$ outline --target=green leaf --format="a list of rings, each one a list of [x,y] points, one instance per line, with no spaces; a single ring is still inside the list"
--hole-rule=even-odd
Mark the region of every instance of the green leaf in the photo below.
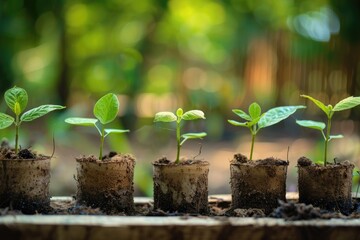
[[[22,88],[17,87],[13,87],[13,88],[7,90],[4,95],[5,100],[8,106],[16,115],[20,115],[25,109],[27,105],[28,101],[28,96],[26,91]]]
[[[74,118],[69,118],[65,119],[65,122],[70,124],[84,126],[95,126],[98,121],[97,119],[93,118],[84,118],[72,117]]]
[[[330,135],[329,137],[329,141],[333,139],[339,139],[345,137],[341,134],[337,135]]]
[[[106,133],[105,136],[106,136],[113,133],[119,134],[122,133],[129,132],[130,130],[113,129],[104,129],[105,133]]]
[[[197,139],[202,138],[208,135],[207,134],[206,132],[201,132],[199,133],[188,133],[184,134],[181,136],[182,138],[191,139]]]
[[[181,136],[183,139],[181,143],[180,144],[180,145],[184,145],[182,144],[189,139],[200,139],[208,135],[206,134],[208,133],[202,132],[200,133],[188,133],[184,134]]]
[[[14,123],[15,119],[13,117],[3,113],[0,113],[0,129],[4,129],[10,126]]]
[[[326,126],[325,123],[321,122],[314,121],[310,120],[297,120],[296,123],[301,126],[304,127],[318,130],[322,131],[324,130]]]
[[[261,116],[261,108],[258,103],[255,102],[253,103],[249,106],[249,114],[253,120],[254,119],[255,119]]]
[[[65,108],[64,106],[56,105],[43,105],[38,107],[37,107],[30,110],[24,113],[20,118],[21,121],[31,121],[38,118],[43,116],[50,112],[57,110],[63,109]]]
[[[182,115],[182,119],[187,120],[188,120],[205,119],[204,112],[200,110],[191,110],[186,112]]]
[[[258,123],[259,128],[263,128],[268,127],[277,123],[287,118],[291,115],[295,113],[297,109],[307,108],[304,106],[281,106],[283,107],[279,107],[273,108],[264,113],[261,117]]]
[[[251,121],[252,119],[247,113],[242,110],[238,109],[233,109],[232,111],[241,118],[248,121]]]
[[[116,95],[112,93],[108,93],[99,99],[96,103],[94,107],[93,112],[95,116],[102,124],[106,124],[112,122],[116,117],[118,113],[119,107],[119,103],[118,99]]]
[[[233,120],[228,120],[229,123],[235,126],[248,127],[248,122],[240,122]]]
[[[156,113],[154,118],[154,122],[173,122],[177,120],[177,117],[174,113],[170,112],[159,112],[157,113]]]
[[[314,103],[322,110],[323,110],[328,117],[330,116],[330,112],[329,107],[325,106],[325,104],[324,104],[320,101],[314,98],[307,95],[300,95],[301,97],[306,98],[310,100]]]
[[[353,108],[359,105],[360,105],[360,97],[355,97],[351,96],[351,97],[346,98],[342,100],[335,105],[333,109],[333,111],[341,111]]]

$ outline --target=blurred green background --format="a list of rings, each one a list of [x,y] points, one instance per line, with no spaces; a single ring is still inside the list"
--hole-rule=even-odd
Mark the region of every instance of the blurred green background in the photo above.
[[[51,191],[53,195],[70,195],[75,193],[75,157],[84,154],[97,154],[99,141],[96,130],[70,127],[63,122],[66,117],[73,116],[92,117],[92,105],[101,96],[108,92],[116,92],[121,103],[119,119],[113,126],[131,129],[130,134],[108,137],[106,144],[106,149],[132,153],[137,159],[135,177],[136,195],[152,195],[152,173],[151,162],[165,155],[173,159],[175,155],[175,134],[172,125],[152,124],[152,118],[157,111],[174,111],[178,108],[204,110],[207,120],[184,125],[185,130],[208,131],[208,137],[202,141],[187,142],[183,148],[183,154],[192,157],[197,155],[202,145],[201,157],[211,162],[209,181],[210,193],[229,193],[229,161],[234,153],[241,152],[248,155],[250,147],[248,130],[230,126],[226,120],[235,117],[230,110],[234,108],[247,108],[251,102],[256,101],[266,110],[277,105],[306,104],[308,109],[299,112],[293,117],[271,128],[261,131],[255,146],[255,159],[272,156],[290,160],[288,191],[296,191],[296,159],[304,155],[316,161],[321,160],[322,148],[321,135],[315,131],[301,129],[294,124],[294,118],[321,120],[325,116],[312,104],[306,102],[298,96],[303,93],[332,104],[347,96],[360,94],[360,2],[356,0],[265,0],[261,1],[245,0],[224,0],[220,1],[200,0],[93,0],[89,1],[73,0],[2,0],[0,6],[0,93],[14,85],[25,88],[29,94],[29,108],[48,103],[67,105],[67,111],[54,113],[33,123],[23,124],[21,131],[21,143],[23,147],[29,147],[51,155],[53,135],[56,143],[56,156],[52,163],[52,174]],[[359,122],[360,108],[334,115],[333,133],[343,133],[346,138],[330,143],[331,157],[341,160],[349,159],[358,165],[360,158]],[[1,130],[0,136],[13,141],[13,129]],[[0,100],[0,111],[6,111],[5,102]]]

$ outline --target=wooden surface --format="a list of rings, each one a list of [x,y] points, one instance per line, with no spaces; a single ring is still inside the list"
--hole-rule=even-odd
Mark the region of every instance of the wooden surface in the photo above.
[[[0,217],[0,239],[62,239],[66,240],[77,239],[84,239],[88,240],[97,239],[142,239],[140,240],[151,239],[162,240],[173,239],[283,239],[360,239],[360,219],[345,220],[341,219],[323,220],[293,221],[285,221],[281,219],[263,218],[257,218],[197,217],[139,217],[105,216],[57,215],[6,215]],[[58,197],[51,200],[61,201],[67,201],[72,199],[67,197]],[[218,198],[226,198],[230,197],[226,195],[218,195],[210,198],[211,202]],[[136,198],[134,202],[148,202],[149,198]]]

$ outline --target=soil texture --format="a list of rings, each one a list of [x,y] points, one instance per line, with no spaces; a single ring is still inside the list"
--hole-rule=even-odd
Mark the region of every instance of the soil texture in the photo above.
[[[298,168],[299,176],[298,180],[299,194],[299,202],[307,204],[312,204],[323,209],[334,211],[340,211],[344,214],[350,214],[352,207],[351,191],[352,187],[352,174],[354,165],[348,161],[334,164],[329,163],[325,166],[317,164],[313,164],[310,160],[305,157],[301,157],[298,161]]]
[[[76,159],[77,163],[77,192],[76,197],[78,205],[85,205],[94,208],[99,208],[103,211],[110,214],[113,213],[126,212],[130,214],[134,212],[133,191],[134,193],[133,180],[135,161],[134,156],[127,154],[118,154],[114,152],[111,152],[100,160],[94,156],[82,157]]]
[[[278,205],[278,200],[282,200],[285,201],[286,187],[286,179],[288,162],[283,160],[273,158],[269,158],[253,161],[248,160],[247,157],[241,154],[236,154],[230,165],[232,200],[233,198],[232,208],[234,209],[238,208],[243,209],[255,209],[253,208],[262,209],[267,214],[271,213]]]
[[[192,213],[196,214],[200,213],[204,214],[208,213],[208,181],[209,163],[201,160],[183,160],[176,164],[164,158],[160,159],[160,160],[153,162],[154,176],[153,174],[154,184],[154,209],[159,209],[162,211]]]

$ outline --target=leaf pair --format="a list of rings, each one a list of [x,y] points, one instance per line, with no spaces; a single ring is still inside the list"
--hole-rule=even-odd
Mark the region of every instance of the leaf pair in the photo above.
[[[285,106],[273,108],[262,114],[260,105],[255,102],[250,105],[248,110],[249,114],[248,114],[242,110],[238,109],[233,109],[232,111],[241,118],[247,121],[243,122],[239,122],[234,120],[228,120],[229,123],[236,126],[246,127],[249,128],[252,133],[256,134],[260,129],[274,125],[287,118],[298,110],[298,109],[305,108],[305,106]]]
[[[208,134],[204,132],[198,133],[186,133],[182,135],[180,133],[180,123],[182,120],[191,121],[189,120],[205,119],[205,117],[204,113],[200,110],[191,110],[184,113],[182,108],[178,108],[176,112],[176,116],[174,113],[170,112],[162,112],[156,113],[154,118],[154,122],[177,122],[176,126],[177,148],[177,155],[175,163],[179,163],[180,149],[181,147],[187,140],[192,139],[200,139],[206,136]],[[183,139],[181,142],[181,138]]]
[[[104,125],[114,121],[117,116],[119,107],[119,102],[117,97],[115,94],[109,93],[104,96],[97,101],[93,109],[93,113],[96,118],[83,118],[77,117],[69,118],[65,119],[65,122],[70,124],[84,126],[93,126],[97,129],[100,134],[102,134],[102,128],[98,127],[97,123],[101,123],[101,125]],[[105,134],[104,137],[111,133],[120,133],[129,132],[129,130],[109,129],[104,129]]]
[[[162,112],[156,113],[155,117],[154,118],[154,122],[176,122],[180,123],[181,120],[185,120],[187,121],[201,119],[205,119],[205,116],[203,111],[199,110],[191,110],[184,113],[182,109],[180,107],[176,112],[176,116],[174,113],[170,112]],[[207,135],[204,131],[200,133],[188,133],[181,135],[181,139],[182,137],[183,139],[180,144],[180,146],[189,139],[197,139],[205,137]]]
[[[333,116],[334,112],[347,110],[355,107],[358,105],[360,105],[360,97],[355,97],[351,96],[342,100],[337,103],[334,107],[330,104],[327,107],[325,104],[318,100],[310,96],[306,95],[299,95],[302,97],[310,100],[320,108],[326,114],[328,118],[331,118]]]
[[[41,117],[52,111],[57,110],[64,109],[64,106],[56,105],[42,105],[27,111],[21,115],[21,114],[25,109],[27,105],[28,101],[28,97],[27,93],[24,89],[17,87],[13,87],[5,92],[4,97],[8,107],[15,113],[15,118],[11,116],[4,113],[0,113],[0,129],[6,128],[10,126],[14,123],[19,126],[23,122],[29,122]]]
[[[204,113],[202,111],[198,110],[191,110],[184,113],[183,112],[183,111],[180,107],[175,114],[171,112],[162,112],[156,113],[155,117],[154,118],[154,122],[171,122],[183,120],[188,120],[205,119]]]
[[[315,121],[309,120],[297,120],[296,123],[301,126],[304,127],[313,129],[321,131],[323,137],[325,141],[327,140],[326,133],[325,135],[324,129],[326,128],[326,124],[322,122]],[[343,138],[343,135],[339,134],[340,135],[329,135],[328,138],[329,138],[328,141],[329,141],[332,139],[336,139]]]

